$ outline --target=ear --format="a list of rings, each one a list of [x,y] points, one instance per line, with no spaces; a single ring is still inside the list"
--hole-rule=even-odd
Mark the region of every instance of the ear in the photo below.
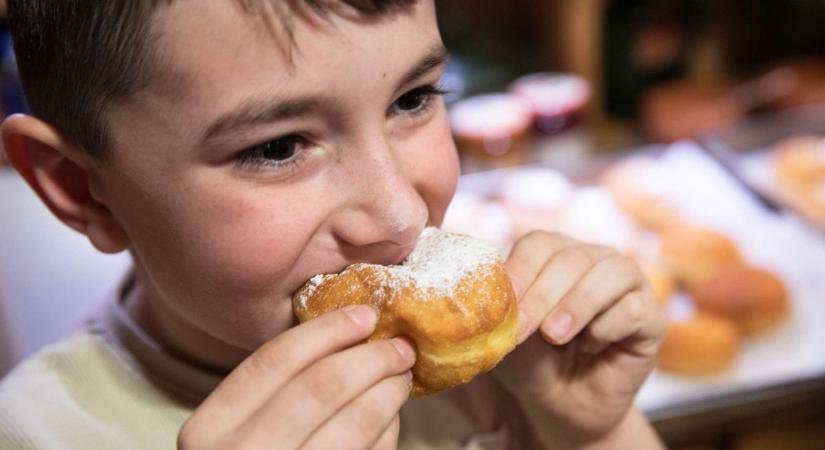
[[[93,245],[99,250],[106,253],[117,253],[129,247],[129,241],[127,235],[105,203],[95,191],[97,172],[101,166],[67,140],[52,126],[32,116],[16,114],[7,118],[2,125],[2,140],[8,159],[54,215],[69,227],[87,236]]]

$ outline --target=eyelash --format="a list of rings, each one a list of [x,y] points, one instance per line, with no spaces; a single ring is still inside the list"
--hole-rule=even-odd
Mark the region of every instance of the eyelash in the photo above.
[[[236,159],[237,166],[246,170],[260,170],[273,169],[287,173],[300,165],[307,156],[306,148],[312,145],[310,140],[299,134],[288,134],[246,149],[240,152]],[[428,112],[434,105],[434,99],[449,93],[439,87],[431,84],[415,87],[395,100],[388,111],[388,115],[403,115],[413,118],[421,116]],[[300,148],[293,149],[289,157],[283,160],[267,158],[265,152],[274,150],[269,147],[270,145],[287,142],[295,144]],[[407,110],[399,109],[398,103],[405,99],[409,100],[414,98],[421,101],[415,108]]]
[[[431,84],[427,84],[413,89],[407,92],[395,100],[389,111],[390,114],[404,114],[410,116],[418,116],[423,114],[430,110],[434,103],[435,98],[449,93],[440,87]],[[403,99],[410,96],[416,96],[423,97],[421,104],[413,110],[397,110],[397,104]]]
[[[299,165],[307,155],[306,147],[311,146],[311,142],[304,137],[298,134],[288,134],[244,150],[237,156],[237,165],[243,169],[258,170],[268,169],[283,170],[287,171]],[[293,149],[291,154],[288,158],[280,160],[267,158],[265,152],[273,150],[267,147],[278,143],[284,143],[290,141],[300,147],[296,149]]]

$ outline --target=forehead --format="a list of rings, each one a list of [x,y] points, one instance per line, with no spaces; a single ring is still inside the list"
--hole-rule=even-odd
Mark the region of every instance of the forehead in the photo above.
[[[432,0],[426,0],[380,15],[367,16],[343,4],[335,12],[323,17],[309,9],[299,10],[288,8],[266,14],[256,10],[244,10],[236,0],[209,1],[183,0],[172,4],[158,13],[154,26],[158,39],[160,72],[175,76],[162,78],[175,79],[174,94],[179,98],[211,97],[212,103],[222,98],[229,101],[233,93],[239,96],[264,88],[275,91],[313,89],[347,77],[360,77],[366,72],[391,72],[420,56],[421,52],[440,42]]]

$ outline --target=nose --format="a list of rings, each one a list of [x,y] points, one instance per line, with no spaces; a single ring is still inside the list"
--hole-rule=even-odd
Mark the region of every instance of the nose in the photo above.
[[[425,201],[415,187],[414,167],[406,167],[400,159],[396,158],[386,138],[382,136],[367,143],[362,143],[360,148],[350,153],[355,157],[347,158],[345,179],[341,180],[341,191],[344,201],[331,219],[333,232],[341,244],[349,259],[382,264],[396,264],[409,254],[428,219],[428,209]]]

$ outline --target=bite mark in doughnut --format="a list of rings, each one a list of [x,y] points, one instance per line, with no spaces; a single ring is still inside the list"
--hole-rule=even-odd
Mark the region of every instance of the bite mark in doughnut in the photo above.
[[[354,264],[338,274],[316,275],[293,298],[296,316],[303,322],[330,311],[354,304],[370,304],[379,311],[378,323],[369,340],[386,339],[398,336],[409,338],[416,348],[417,360],[412,370],[413,382],[412,395],[429,394],[468,382],[479,373],[490,370],[515,347],[519,331],[518,308],[510,280],[494,247],[464,235],[449,233],[433,228],[427,228],[423,232],[415,249],[401,265],[389,266],[370,264]]]

